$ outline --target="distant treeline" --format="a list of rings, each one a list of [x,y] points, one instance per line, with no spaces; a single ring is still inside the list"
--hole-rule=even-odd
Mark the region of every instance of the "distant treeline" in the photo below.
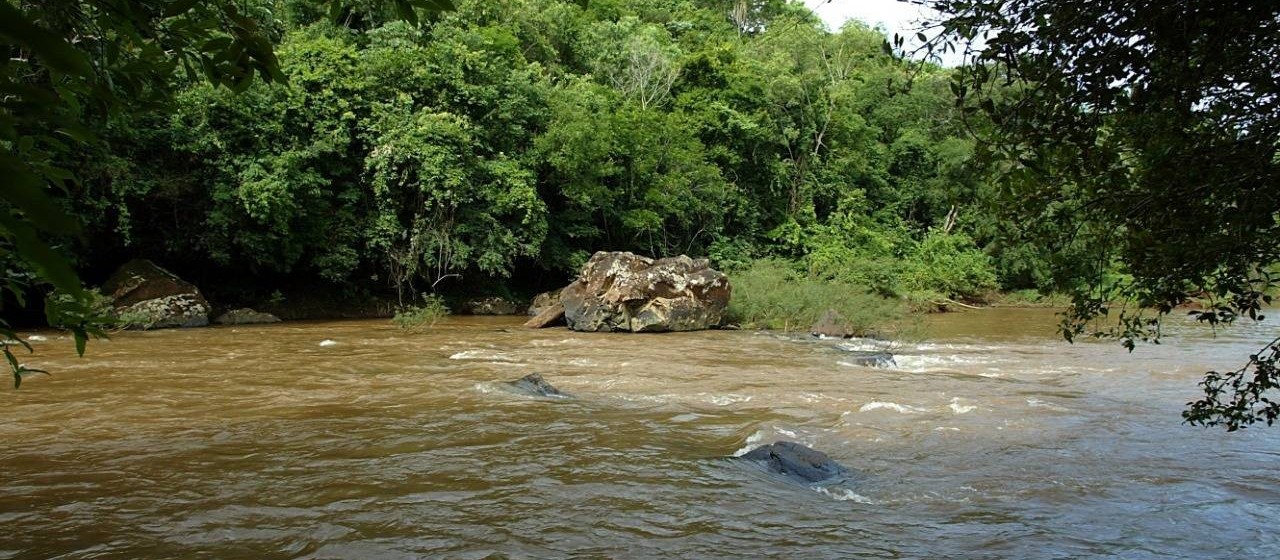
[[[287,84],[254,83],[241,93],[192,79],[165,106],[141,106],[102,125],[101,153],[83,154],[73,209],[89,230],[71,249],[91,279],[133,255],[152,258],[194,279],[231,283],[264,297],[279,283],[316,282],[336,291],[395,293],[473,289],[478,285],[553,283],[568,276],[596,250],[630,250],[650,255],[701,254],[730,269],[764,258],[784,260],[806,275],[860,285],[887,296],[921,293],[973,298],[994,290],[1046,287],[1049,264],[1040,250],[1017,240],[1021,224],[1003,222],[988,208],[995,195],[967,129],[985,124],[955,103],[948,69],[904,61],[886,52],[884,33],[855,22],[832,33],[805,7],[795,3],[674,0],[572,2],[555,0],[461,1],[457,9],[414,24],[357,2],[335,17],[304,0],[248,0],[246,12],[270,29]]]

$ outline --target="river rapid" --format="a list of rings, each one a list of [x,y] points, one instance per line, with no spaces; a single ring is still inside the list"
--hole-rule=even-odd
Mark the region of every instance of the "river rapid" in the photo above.
[[[1182,426],[1179,414],[1206,369],[1233,369],[1275,334],[1275,323],[1244,325],[1213,335],[1174,319],[1164,344],[1127,353],[1115,343],[1065,344],[1055,334],[1051,310],[995,309],[927,318],[925,341],[894,343],[895,368],[852,366],[849,350],[880,348],[876,341],[843,342],[747,331],[630,335],[520,329],[518,318],[451,318],[425,334],[406,334],[385,321],[318,322],[116,334],[76,359],[70,341],[45,332],[28,363],[54,372],[0,392],[0,558],[649,558],[785,557],[986,558],[1227,558],[1280,556],[1280,427],[1231,433]],[[798,441],[823,451],[856,473],[847,483],[828,488],[792,484],[728,457],[779,439]],[[538,399],[510,393],[502,382],[537,371],[574,399]]]

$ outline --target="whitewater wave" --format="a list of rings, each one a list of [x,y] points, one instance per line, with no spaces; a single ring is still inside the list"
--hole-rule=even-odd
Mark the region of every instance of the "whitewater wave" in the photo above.
[[[455,353],[448,357],[452,360],[479,360],[495,362],[515,362],[520,361],[506,353],[487,350],[476,349],[478,350],[468,350]]]
[[[820,494],[825,495],[837,501],[851,501],[863,504],[874,504],[874,502],[869,498],[854,492],[846,488],[836,487],[831,487],[817,486],[812,489]]]
[[[959,398],[955,397],[950,401],[949,408],[956,414],[965,414],[977,409],[977,405],[962,405]]]
[[[886,409],[895,411],[904,414],[912,414],[926,411],[926,409],[892,402],[873,401],[863,405],[859,408],[859,412],[868,412],[881,409]]]

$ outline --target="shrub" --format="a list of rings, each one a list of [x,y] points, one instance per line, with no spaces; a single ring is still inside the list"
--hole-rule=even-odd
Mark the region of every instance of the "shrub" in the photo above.
[[[730,320],[748,328],[780,329],[785,331],[806,330],[830,309],[840,314],[852,332],[861,336],[881,330],[902,318],[904,309],[900,303],[873,294],[864,287],[838,280],[819,279],[799,271],[790,263],[779,259],[765,259],[752,262],[749,266],[729,273],[733,290],[728,312]]]
[[[979,298],[998,287],[995,268],[989,257],[976,247],[971,238],[963,234],[949,234],[931,230],[906,259],[909,264],[903,278],[903,286],[910,291],[937,292],[949,297]]]
[[[422,332],[432,327],[443,317],[449,314],[449,310],[441,296],[434,294],[423,296],[423,306],[410,306],[403,308],[396,312],[392,320],[400,328],[410,332]]]

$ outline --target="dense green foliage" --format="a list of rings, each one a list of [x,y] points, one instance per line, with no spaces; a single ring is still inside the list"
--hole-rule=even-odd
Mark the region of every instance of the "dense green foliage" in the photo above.
[[[261,26],[278,31],[275,48],[282,83],[254,83],[241,93],[192,80],[162,110],[133,112],[112,118],[100,132],[107,140],[77,171],[87,179],[69,200],[89,233],[71,243],[86,270],[107,270],[124,256],[145,255],[178,270],[225,284],[252,281],[263,294],[276,284],[318,278],[333,291],[391,291],[407,302],[423,291],[461,291],[489,281],[554,283],[574,271],[597,249],[629,250],[652,255],[707,254],[725,267],[774,256],[803,263],[815,278],[836,279],[894,297],[915,292],[978,299],[1005,281],[1029,288],[1037,279],[996,273],[1011,268],[999,253],[987,253],[1001,229],[979,210],[988,190],[949,92],[950,71],[934,67],[916,68],[885,53],[883,34],[856,23],[830,33],[801,5],[760,2],[735,11],[735,2],[573,2],[545,0],[458,3],[458,9],[414,25],[376,9],[354,10],[336,22],[302,1],[261,1]]]
[[[102,169],[88,163],[110,130],[113,117],[131,121],[158,107],[167,107],[177,85],[199,79],[243,92],[256,78],[279,84],[283,79],[272,43],[280,34],[271,10],[279,5],[221,0],[94,0],[76,1],[21,0],[0,2],[0,109],[0,174],[6,183],[0,191],[0,285],[0,343],[17,387],[28,373],[40,373],[21,364],[11,347],[31,348],[10,329],[10,309],[26,307],[30,292],[44,292],[46,322],[70,330],[81,354],[90,335],[101,335],[112,319],[102,314],[97,296],[85,290],[67,252],[56,247],[81,233],[86,214],[71,215],[66,207],[96,202],[82,195],[102,186],[94,174]],[[359,5],[392,10],[402,19],[415,22],[419,11],[432,13],[453,8],[451,0],[394,0]],[[326,7],[333,18],[350,17],[363,8],[336,0],[306,4],[312,8]]]
[[[37,0],[0,3],[0,100],[0,172],[5,182],[0,199],[0,311],[24,306],[31,291],[45,290],[45,316],[50,324],[67,328],[73,333],[80,353],[89,335],[100,335],[106,319],[96,312],[92,295],[85,291],[70,259],[56,247],[81,231],[81,222],[64,207],[79,203],[76,191],[87,187],[82,167],[86,154],[81,151],[98,142],[109,118],[127,108],[134,110],[166,100],[177,72],[242,89],[259,73],[266,80],[280,80],[270,40],[253,17],[230,1],[109,1],[59,2]],[[11,330],[8,313],[0,319],[3,350],[17,387],[32,370],[21,365],[10,346],[28,346]]]
[[[787,262],[774,259],[761,259],[742,269],[731,271],[730,277],[734,292],[728,311],[728,320],[743,327],[806,332],[827,313],[833,311],[838,315],[840,326],[845,332],[861,336],[885,334],[887,329],[904,317],[904,304],[869,293],[865,287],[840,280],[816,278],[796,269]]]
[[[1128,346],[1160,337],[1160,317],[1194,298],[1206,301],[1205,310],[1192,313],[1206,324],[1229,324],[1239,318],[1259,318],[1277,282],[1267,268],[1280,260],[1280,196],[1280,69],[1280,2],[1108,0],[920,0],[941,12],[940,26],[947,34],[935,47],[966,45],[970,61],[956,76],[954,87],[961,105],[993,126],[983,127],[982,160],[991,162],[1000,201],[1028,239],[1072,253],[1087,248],[1087,257],[1053,265],[1075,298],[1062,327],[1068,338],[1084,334],[1118,337]],[[1280,377],[1276,376],[1277,346],[1272,342],[1235,373],[1210,373],[1202,384],[1206,396],[1183,414],[1188,422],[1234,429],[1280,417]],[[1113,319],[1097,330],[1095,320],[1110,315]]]

